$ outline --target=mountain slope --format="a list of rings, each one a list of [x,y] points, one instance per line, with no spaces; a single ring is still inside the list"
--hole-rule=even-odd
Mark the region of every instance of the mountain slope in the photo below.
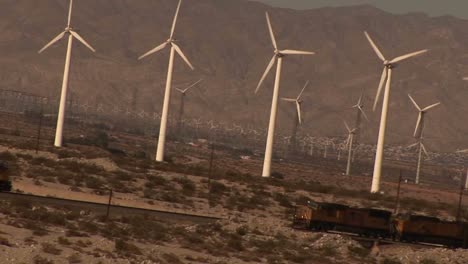
[[[429,113],[426,134],[429,148],[435,150],[451,150],[468,144],[465,135],[468,125],[463,122],[463,115],[467,110],[468,86],[460,78],[468,73],[466,65],[468,37],[468,21],[449,17],[431,18],[423,14],[393,15],[369,6],[360,6],[299,11],[274,8],[258,3],[241,0],[232,1],[216,0],[186,0],[183,4],[175,35],[184,51],[197,69],[193,72],[177,57],[174,79],[175,86],[183,86],[199,78],[205,78],[203,85],[189,96],[186,105],[188,115],[228,122],[233,121],[266,129],[269,115],[274,73],[272,72],[258,95],[254,96],[253,91],[272,54],[272,49],[263,12],[269,10],[280,47],[315,51],[318,55],[307,57],[287,57],[284,62],[281,91],[281,96],[295,96],[305,81],[310,79],[311,85],[305,93],[303,106],[305,122],[301,133],[326,136],[345,135],[342,119],[354,120],[354,111],[350,109],[364,88],[367,110],[371,107],[381,72],[382,65],[362,34],[366,29],[389,58],[419,49],[430,48],[429,54],[411,60],[395,70],[391,97],[387,143],[406,144],[413,141],[411,137],[417,115],[407,96],[410,92],[422,106],[439,100],[444,105]],[[173,0],[82,0],[75,2],[72,24],[88,42],[98,50],[94,55],[76,41],[74,45],[70,86],[81,102],[113,104],[124,108],[130,105],[130,99],[136,88],[138,109],[160,112],[167,65],[168,52],[164,51],[139,62],[137,57],[167,39],[172,18],[177,3]],[[5,0],[0,3],[0,59],[2,67],[0,74],[0,88],[21,90],[54,97],[59,96],[66,45],[64,41],[40,55],[36,52],[65,26],[68,0]],[[295,109],[286,104],[280,104],[278,127],[287,133],[291,127]],[[371,120],[366,126],[364,140],[375,143],[380,111],[369,113]],[[178,97],[174,96],[173,104],[178,104]],[[173,106],[172,115],[178,109]]]

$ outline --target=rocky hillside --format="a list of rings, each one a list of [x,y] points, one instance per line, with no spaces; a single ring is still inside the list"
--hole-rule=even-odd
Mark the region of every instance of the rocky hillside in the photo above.
[[[468,21],[449,17],[432,18],[422,14],[393,15],[369,6],[360,6],[299,11],[274,8],[251,1],[185,0],[176,32],[181,47],[197,69],[191,72],[180,59],[176,60],[175,85],[183,86],[199,78],[205,78],[203,85],[190,96],[186,106],[191,116],[267,127],[273,82],[273,73],[258,95],[254,96],[253,91],[271,56],[272,50],[264,16],[266,9],[270,12],[280,47],[317,51],[317,56],[285,59],[281,92],[282,96],[296,96],[305,80],[311,80],[311,85],[305,93],[303,134],[335,136],[346,133],[341,119],[354,120],[354,111],[349,108],[356,101],[363,88],[365,92],[365,102],[370,108],[381,72],[381,64],[364,38],[363,31],[368,30],[387,57],[391,57],[427,47],[431,52],[402,65],[395,70],[390,109],[389,128],[390,143],[405,144],[412,142],[411,136],[417,115],[406,94],[411,93],[423,106],[438,100],[444,104],[429,114],[426,134],[428,149],[448,151],[468,145],[465,135],[468,125],[462,118],[468,107],[465,102],[468,97],[468,85],[460,79],[468,73],[465,61],[468,53]],[[160,111],[168,57],[167,50],[142,61],[136,61],[138,56],[167,39],[173,14],[177,3],[173,0],[83,0],[75,2],[72,24],[98,51],[94,55],[75,41],[72,66],[71,88],[81,102],[115,104],[125,109],[136,89],[138,107],[150,111]],[[54,97],[58,96],[61,82],[66,45],[64,41],[40,55],[36,52],[65,27],[68,0],[5,0],[0,2],[0,88],[21,90]],[[291,128],[294,108],[281,103],[279,128],[286,131]],[[379,116],[378,112],[369,114],[371,121],[367,124],[364,139],[369,142],[376,142]],[[174,97],[174,105],[179,99]]]

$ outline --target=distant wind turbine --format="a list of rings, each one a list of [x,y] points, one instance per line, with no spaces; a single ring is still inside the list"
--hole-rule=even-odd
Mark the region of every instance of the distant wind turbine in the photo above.
[[[266,12],[266,18],[274,50],[274,54],[258,84],[255,93],[257,93],[263,82],[273,66],[276,61],[277,63],[276,76],[275,81],[270,116],[268,133],[266,147],[262,176],[265,177],[270,177],[271,173],[271,165],[275,127],[279,94],[279,89],[283,57],[290,55],[312,55],[316,53],[312,52],[293,50],[285,49],[287,50],[280,50],[278,49],[274,33],[271,24],[268,12]]]
[[[354,140],[354,144],[359,144],[359,140],[361,135],[361,125],[362,115],[366,121],[369,121],[368,117],[363,108],[364,108],[364,105],[362,101],[363,97],[363,92],[361,92],[361,94],[356,105],[352,106],[352,108],[356,108],[356,120],[355,127],[356,131]],[[356,152],[357,150],[356,148],[351,151]],[[354,157],[354,152],[352,156]]]
[[[281,98],[281,100],[288,102],[294,103],[296,107],[296,116],[294,119],[294,124],[292,133],[291,138],[291,145],[294,152],[296,149],[296,144],[297,140],[296,139],[298,127],[300,125],[302,125],[302,117],[301,113],[302,107],[301,109],[302,102],[303,102],[301,98],[303,93],[309,82],[308,80],[299,94],[296,98]]]
[[[382,166],[384,145],[386,128],[390,90],[392,71],[396,66],[397,68],[397,63],[401,62],[415,56],[420,55],[428,51],[427,49],[411,53],[397,57],[391,60],[387,60],[377,46],[373,41],[367,32],[364,32],[365,35],[370,44],[377,55],[383,62],[384,67],[374,102],[373,110],[375,111],[383,86],[386,80],[384,96],[383,100],[381,116],[379,132],[375,159],[373,177],[371,191],[373,193],[379,192],[380,188],[380,183]]]
[[[354,138],[358,129],[356,128],[351,129],[345,121],[344,120],[344,124],[348,132],[348,138],[347,138],[345,146],[348,147],[348,155],[347,160],[346,175],[348,176],[350,175],[351,169],[352,158],[353,148]]]
[[[415,181],[416,184],[419,184],[421,164],[422,162],[422,152],[423,150],[427,157],[428,155],[427,151],[423,143],[423,132],[425,125],[425,116],[428,111],[433,108],[441,104],[440,103],[440,102],[433,104],[422,109],[411,96],[411,95],[408,94],[408,96],[411,101],[419,112],[418,117],[416,124],[415,130],[413,136],[419,141],[409,147],[416,146],[418,146],[418,158],[416,174]]]
[[[195,86],[199,83],[203,81],[203,79],[201,79],[194,83],[182,90],[183,89],[176,88],[177,91],[181,93],[180,106],[179,110],[178,123],[178,132],[181,133],[182,129],[182,123],[184,111],[185,103],[185,97],[187,93],[191,88]]]
[[[139,57],[139,61],[140,60],[146,57],[163,49],[169,45],[171,46],[167,76],[165,92],[163,107],[162,111],[160,129],[159,133],[157,150],[156,157],[156,161],[161,162],[164,160],[164,156],[166,136],[167,125],[171,91],[172,81],[172,75],[173,71],[174,59],[175,51],[179,55],[192,70],[194,70],[194,68],[182,51],[179,46],[175,43],[175,39],[173,38],[176,24],[182,0],[179,0],[172,26],[170,33],[169,39],[163,43]]]
[[[64,31],[59,34],[41,49],[38,53],[41,53],[48,48],[63,38],[68,34],[68,43],[64,71],[61,93],[58,115],[56,128],[56,132],[55,137],[54,146],[58,147],[62,147],[63,129],[67,99],[68,86],[69,78],[69,74],[71,59],[72,46],[73,38],[75,38],[88,48],[93,52],[96,50],[84,40],[71,26],[71,18],[72,14],[73,0],[70,0],[69,8],[67,25]]]

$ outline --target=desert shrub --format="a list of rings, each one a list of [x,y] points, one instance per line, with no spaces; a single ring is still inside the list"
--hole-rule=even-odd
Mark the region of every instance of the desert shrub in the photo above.
[[[245,236],[248,232],[249,230],[247,226],[243,225],[244,226],[241,226],[236,229],[236,233],[241,236]]]
[[[121,239],[119,239],[115,241],[115,250],[119,253],[126,255],[141,255],[142,253],[140,249],[135,245],[131,243],[125,241]]]
[[[178,256],[172,253],[164,253],[162,256],[163,259],[166,260],[167,263],[176,264],[181,264],[183,263],[179,258]]]
[[[368,249],[358,246],[353,246],[352,245],[348,246],[349,253],[350,252],[354,255],[361,258],[364,258],[368,256],[370,252]]]
[[[12,245],[7,238],[1,237],[0,238],[0,245],[11,247]]]
[[[128,173],[124,171],[117,171],[114,173],[115,177],[114,179],[120,181],[131,181],[133,177]]]
[[[402,263],[398,260],[386,257],[382,260],[381,264],[400,264]]]
[[[39,255],[36,255],[33,259],[33,263],[36,264],[54,264],[54,262],[53,261]]]
[[[423,264],[437,264],[437,263],[436,261],[432,259],[425,258],[423,259],[418,263]]]
[[[126,217],[122,218],[121,222],[129,225],[129,232],[135,237],[141,239],[147,239],[154,240],[158,241],[167,239],[169,232],[166,226],[158,222],[139,216],[133,217]]]
[[[54,245],[50,243],[45,242],[45,243],[40,244],[42,245],[42,251],[49,254],[56,255],[60,255],[62,251],[62,250],[58,248]]]
[[[338,253],[336,247],[330,244],[325,244],[320,247],[320,251],[321,251],[323,256],[332,257],[337,255]]]
[[[60,245],[62,245],[66,246],[71,245],[71,242],[66,238],[61,236],[60,238],[59,236],[57,240]]]
[[[274,198],[275,201],[279,203],[280,206],[287,207],[287,208],[291,207],[291,202],[289,201],[289,197],[287,195],[280,193],[275,193]]]
[[[17,160],[17,156],[14,154],[8,151],[2,151],[4,152],[0,152],[0,160],[3,161],[12,162],[16,162]]]
[[[82,263],[82,260],[79,254],[75,253],[66,258],[70,264]]]
[[[184,195],[189,196],[193,196],[196,191],[196,186],[194,182],[189,179],[185,177],[178,177],[180,178],[176,178],[175,181],[182,185],[182,191]]]
[[[214,195],[224,195],[227,191],[228,189],[223,183],[215,181],[212,181],[210,187],[210,193]]]
[[[104,182],[100,179],[96,177],[90,176],[85,179],[85,183],[88,188],[93,189],[97,189],[99,190],[103,188],[104,184]]]

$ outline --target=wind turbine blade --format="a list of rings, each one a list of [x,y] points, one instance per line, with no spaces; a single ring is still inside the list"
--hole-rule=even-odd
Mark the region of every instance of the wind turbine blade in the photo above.
[[[277,49],[277,45],[274,33],[272,27],[270,19],[268,12],[266,12],[266,17],[269,30],[270,36],[271,37],[273,46],[276,51]]]
[[[276,58],[276,53],[272,58],[267,67],[262,77],[259,82],[255,91],[255,93],[257,93],[263,82],[266,77],[273,66]]]
[[[361,112],[366,120],[369,121],[367,114],[365,113],[361,106],[358,106],[359,111]]]
[[[297,111],[298,116],[299,124],[302,124],[301,111],[301,107],[300,103],[296,101],[296,105]]]
[[[280,52],[281,54],[290,55],[314,55],[315,53],[316,52],[305,51],[295,50],[291,50],[287,49],[285,50],[281,50]]]
[[[384,67],[381,78],[379,84],[379,85],[376,96],[374,101],[373,110],[374,112],[376,109],[376,107],[382,90],[385,80],[387,76],[387,67]]]
[[[420,111],[419,113],[415,129],[414,133],[414,137],[417,137],[419,128],[421,123],[422,118],[422,114]]]
[[[179,0],[179,1],[176,11],[173,22],[171,29],[170,38],[171,40],[173,37],[173,36],[175,29],[178,16],[182,0]]]
[[[384,56],[377,46],[373,41],[369,35],[365,30],[364,33],[367,39],[371,45],[375,52],[382,61],[385,61],[386,60]]]
[[[182,93],[185,93],[185,91],[178,88],[175,88],[176,90]]]
[[[53,39],[40,50],[39,49],[38,53],[41,53],[49,47],[57,42],[64,37],[64,36],[66,32],[65,31],[61,33]]]
[[[179,55],[192,70],[194,70],[194,67],[193,66],[184,54],[178,45],[174,43],[171,44],[174,46],[174,47],[176,51]]]
[[[418,145],[420,143],[418,142],[415,143],[408,146],[406,147],[408,148],[412,148]]]
[[[306,82],[303,88],[299,94],[296,100],[299,100],[301,97],[303,93],[309,82],[310,81],[306,81]]]
[[[69,8],[68,19],[67,23],[67,27],[70,27],[71,23],[72,8],[73,4],[73,0],[70,0]]]
[[[468,153],[468,149],[463,149],[465,150],[457,150],[456,153]]]
[[[79,34],[74,31],[70,31],[70,33],[84,45],[88,48],[93,52],[96,52],[96,50],[83,39]]]
[[[463,80],[468,81],[468,77],[464,77]]]
[[[395,63],[400,62],[409,58],[414,57],[427,52],[428,51],[426,48],[425,50],[421,50],[416,52],[411,53],[401,56],[397,57],[390,61],[390,63]]]
[[[359,99],[357,105],[360,106],[362,105],[362,100],[364,92],[364,89],[362,89]]]
[[[440,102],[433,104],[429,106],[428,106],[421,111],[424,111],[425,112],[441,104]]]
[[[140,60],[146,57],[163,49],[167,46],[167,44],[169,43],[165,42],[164,43],[158,46],[144,54],[138,58]]]
[[[414,105],[419,111],[423,111],[416,102],[411,96],[409,93],[408,96]]]
[[[286,98],[281,98],[281,100],[289,102],[296,102],[297,100],[296,99]]]
[[[190,89],[199,83],[203,81],[203,79],[201,79],[197,81],[188,87],[183,90],[184,93],[188,90]]]
[[[421,143],[421,147],[424,153],[428,158],[429,156],[429,155],[423,143]]]
[[[346,121],[343,121],[345,126],[349,133],[351,133],[351,130]]]

